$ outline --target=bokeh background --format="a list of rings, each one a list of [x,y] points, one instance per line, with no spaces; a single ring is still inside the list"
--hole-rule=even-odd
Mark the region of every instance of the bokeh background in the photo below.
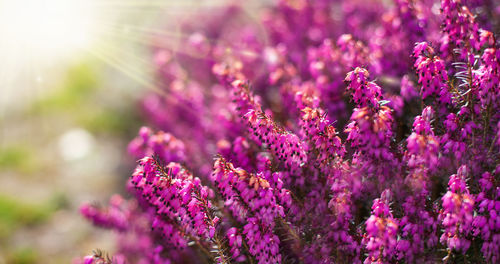
[[[138,103],[143,95],[155,89],[152,56],[152,43],[171,50],[179,48],[186,37],[178,34],[178,17],[189,17],[203,9],[209,12],[215,8],[225,5],[227,1],[170,0],[0,0],[0,263],[70,263],[73,258],[87,255],[96,247],[113,252],[113,234],[93,227],[78,214],[78,207],[84,201],[106,202],[113,193],[124,193],[124,181],[130,174],[135,163],[126,153],[127,143],[144,123]]]

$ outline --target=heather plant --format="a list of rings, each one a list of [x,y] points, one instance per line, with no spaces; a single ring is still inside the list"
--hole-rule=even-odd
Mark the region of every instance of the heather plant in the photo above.
[[[163,91],[145,95],[141,108],[151,127],[143,127],[129,145],[129,153],[139,163],[126,184],[130,197],[113,196],[108,206],[82,204],[81,213],[95,225],[117,232],[117,250],[107,259],[99,250],[76,263],[466,263],[498,263],[500,256],[500,48],[496,35],[500,28],[500,6],[489,0],[408,0],[378,1],[276,0],[255,11],[261,20],[249,19],[244,4],[237,1],[182,22],[181,31],[187,37],[181,50],[153,49],[158,81]]]

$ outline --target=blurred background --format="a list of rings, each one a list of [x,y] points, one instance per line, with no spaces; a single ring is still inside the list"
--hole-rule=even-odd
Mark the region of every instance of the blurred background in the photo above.
[[[223,5],[227,1],[171,0],[0,0],[0,263],[70,263],[73,258],[91,253],[96,248],[113,251],[113,234],[93,227],[79,215],[78,208],[82,201],[106,202],[113,193],[124,193],[124,181],[130,174],[136,162],[126,155],[126,146],[143,123],[138,105],[139,100],[148,90],[155,89],[151,47],[154,39],[161,39],[165,49],[177,49],[185,36],[177,34],[175,17],[192,15],[201,8],[212,8]]]

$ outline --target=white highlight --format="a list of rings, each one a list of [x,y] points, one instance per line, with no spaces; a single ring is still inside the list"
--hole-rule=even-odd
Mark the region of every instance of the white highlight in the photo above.
[[[82,54],[86,54],[94,42],[99,38],[101,31],[99,27],[102,11],[97,4],[97,0],[0,0],[0,93],[0,117],[4,112],[6,108],[17,107],[21,103],[29,102],[53,86],[52,79]]]
[[[64,160],[68,161],[72,161],[77,160],[83,158],[89,154],[94,146],[94,138],[90,133],[83,129],[78,128],[67,131],[63,134],[59,139],[58,145],[60,154]]]
[[[90,44],[93,31],[96,27],[95,7],[91,6],[92,0],[0,0],[0,36],[3,42],[0,46],[0,50],[16,50],[25,52],[13,54],[22,57],[27,53],[35,58],[39,57],[58,56],[71,52]]]

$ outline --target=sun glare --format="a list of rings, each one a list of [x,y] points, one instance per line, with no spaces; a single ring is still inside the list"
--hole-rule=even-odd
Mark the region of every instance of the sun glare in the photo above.
[[[177,24],[171,27],[164,27],[173,12],[187,15],[197,6],[221,6],[224,0],[59,0],[0,0],[0,120],[8,107],[24,104],[46,93],[62,75],[69,64],[82,58],[96,58],[146,87],[155,87],[149,82],[148,60],[140,55],[152,44],[151,40],[161,36],[169,44],[163,48],[168,49],[178,48],[171,43],[176,43],[188,37],[176,33]]]
[[[90,4],[90,0],[0,0],[0,37],[2,38],[1,49],[19,57],[16,59],[22,59],[23,56],[30,56],[28,59],[32,60],[38,58],[56,59],[69,53],[73,52],[90,44],[92,40],[92,32],[95,28],[95,11]]]
[[[55,80],[67,65],[84,53],[98,37],[98,22],[101,18],[97,15],[100,11],[95,5],[97,0],[0,0],[0,109],[2,113],[9,106],[19,105],[19,102],[27,102],[35,98],[48,88],[55,85],[49,80]]]

